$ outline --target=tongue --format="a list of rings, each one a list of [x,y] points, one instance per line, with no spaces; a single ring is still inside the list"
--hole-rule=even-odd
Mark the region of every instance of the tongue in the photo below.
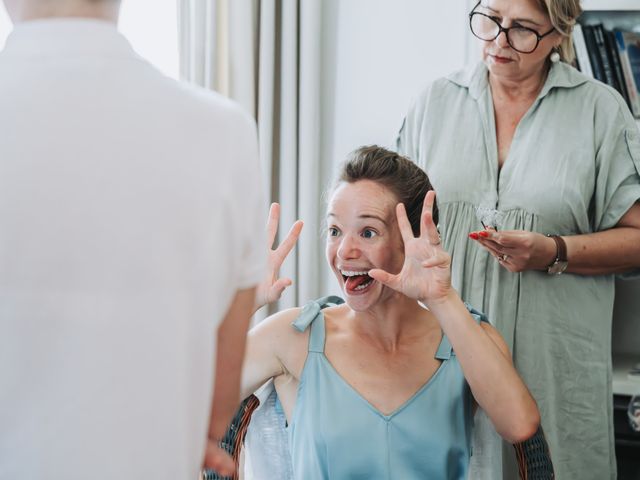
[[[360,275],[356,276],[348,277],[345,284],[347,289],[352,290],[361,285],[372,279],[367,275]]]

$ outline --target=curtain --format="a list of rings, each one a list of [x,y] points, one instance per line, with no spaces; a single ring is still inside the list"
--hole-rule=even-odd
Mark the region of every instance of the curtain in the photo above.
[[[279,238],[283,237],[296,219],[304,219],[305,225],[297,247],[282,266],[281,275],[294,279],[294,285],[286,290],[278,305],[270,307],[272,311],[303,304],[326,293],[321,291],[323,264],[320,239],[321,212],[320,135],[321,2],[316,0],[179,0],[180,69],[182,79],[208,89],[214,90],[236,101],[256,118],[258,128],[262,171],[264,176],[264,188],[271,200],[281,203],[281,214]]]

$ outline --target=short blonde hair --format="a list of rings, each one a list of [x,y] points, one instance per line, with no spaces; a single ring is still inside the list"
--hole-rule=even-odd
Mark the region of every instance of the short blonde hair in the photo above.
[[[561,60],[568,63],[572,63],[575,58],[575,54],[572,36],[573,28],[582,12],[580,4],[580,0],[538,0],[540,5],[547,13],[554,28],[561,34],[563,38],[559,48],[559,52]]]

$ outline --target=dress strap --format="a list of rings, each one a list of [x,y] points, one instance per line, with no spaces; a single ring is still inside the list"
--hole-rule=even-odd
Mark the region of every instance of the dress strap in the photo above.
[[[441,341],[434,357],[439,360],[449,360],[452,355],[456,355],[447,337],[443,334]],[[489,323],[488,319],[486,315],[470,306],[469,304],[465,303],[466,308],[477,323],[485,322]]]
[[[325,331],[324,316],[321,309],[331,306],[339,305],[345,302],[340,297],[334,296],[326,296],[310,302],[305,305],[297,318],[292,322],[292,326],[300,332],[304,332],[311,324],[311,329],[309,339],[309,351],[313,352],[324,353]]]
[[[447,337],[443,334],[442,338],[435,355],[435,358],[439,360],[449,360],[454,353],[450,343]]]

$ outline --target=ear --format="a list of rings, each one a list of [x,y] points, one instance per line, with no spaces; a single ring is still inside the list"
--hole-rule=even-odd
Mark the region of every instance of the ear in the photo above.
[[[557,30],[555,30],[554,35],[557,39],[554,46],[558,50],[561,46],[563,42],[566,37],[563,35]]]

